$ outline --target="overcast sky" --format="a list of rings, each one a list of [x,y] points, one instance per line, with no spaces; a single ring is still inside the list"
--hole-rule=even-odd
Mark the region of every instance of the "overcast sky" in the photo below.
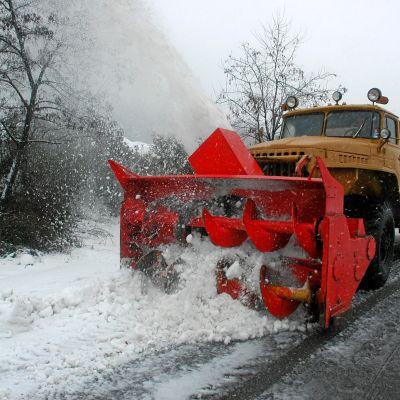
[[[398,28],[400,12],[400,2],[395,0],[377,1],[368,0],[360,1],[339,0],[331,1],[304,0],[299,2],[279,0],[146,0],[152,8],[155,20],[159,23],[161,29],[180,53],[195,75],[208,95],[213,95],[223,84],[222,61],[244,41],[254,41],[253,33],[259,30],[261,24],[269,24],[274,13],[285,11],[287,17],[292,21],[293,29],[303,32],[304,40],[298,55],[298,61],[306,71],[315,71],[323,68],[338,75],[337,83],[341,83],[349,89],[343,100],[349,102],[365,102],[367,89],[378,86],[390,100],[388,108],[400,115],[399,42]]]

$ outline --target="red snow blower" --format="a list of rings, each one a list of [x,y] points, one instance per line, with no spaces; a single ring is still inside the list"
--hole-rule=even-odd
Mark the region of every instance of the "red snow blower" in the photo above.
[[[167,264],[159,247],[176,241],[186,245],[186,236],[195,230],[208,237],[215,246],[227,248],[239,246],[248,241],[252,244],[254,251],[264,253],[277,251],[285,247],[293,236],[303,251],[304,256],[300,258],[282,257],[282,264],[292,272],[297,284],[286,286],[274,282],[271,265],[260,265],[260,294],[254,293],[239,279],[228,279],[226,271],[233,261],[222,259],[216,266],[216,285],[219,293],[227,293],[234,299],[247,299],[247,304],[253,305],[258,301],[276,318],[286,318],[302,303],[319,316],[324,327],[328,328],[333,318],[349,309],[353,297],[375,253],[375,240],[366,234],[363,220],[359,218],[349,218],[344,215],[344,188],[331,175],[321,158],[316,157],[314,166],[309,176],[267,176],[235,132],[222,129],[218,129],[188,158],[195,174],[168,176],[139,176],[113,161],[109,161],[111,167],[124,190],[124,198],[121,210],[121,262],[129,268],[141,270],[149,276],[152,281],[167,292],[173,290],[172,282],[176,279],[175,266]],[[300,168],[305,163],[302,157]]]

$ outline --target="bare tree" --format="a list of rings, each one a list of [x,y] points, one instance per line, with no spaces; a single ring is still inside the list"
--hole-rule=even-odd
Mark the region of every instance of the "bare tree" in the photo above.
[[[226,78],[226,85],[219,95],[217,102],[228,106],[228,117],[232,125],[246,139],[256,142],[260,142],[264,140],[272,140],[281,127],[282,119],[282,112],[281,105],[289,95],[296,95],[303,105],[315,105],[327,100],[330,91],[327,87],[328,80],[336,75],[323,71],[307,74],[296,64],[296,54],[301,43],[301,36],[297,33],[292,33],[290,24],[283,15],[275,17],[271,25],[263,27],[261,33],[255,36],[256,40],[255,47],[245,42],[241,47],[241,52],[239,56],[230,55],[225,62],[224,71]]]
[[[59,118],[62,90],[50,75],[50,71],[57,65],[57,58],[63,42],[56,36],[56,30],[58,23],[57,17],[52,14],[46,14],[37,7],[34,0],[0,0],[0,87],[2,95],[0,106],[0,127],[3,138],[5,135],[12,144],[9,163],[5,162],[8,168],[3,188],[0,194],[0,204],[6,203],[11,197],[15,183],[19,173],[24,155],[31,146],[39,144],[54,144],[54,141],[46,137],[46,126],[53,124]]]

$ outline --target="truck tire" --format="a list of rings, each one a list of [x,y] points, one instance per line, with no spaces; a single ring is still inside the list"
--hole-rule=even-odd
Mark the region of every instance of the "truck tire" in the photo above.
[[[395,224],[392,209],[389,203],[384,202],[382,205],[374,206],[365,219],[365,223],[366,233],[373,236],[376,242],[376,254],[368,268],[362,282],[362,288],[369,290],[374,290],[383,286],[388,278],[393,259],[395,232]]]

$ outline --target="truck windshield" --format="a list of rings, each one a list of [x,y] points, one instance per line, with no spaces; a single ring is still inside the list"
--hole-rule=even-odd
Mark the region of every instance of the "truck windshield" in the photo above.
[[[326,136],[347,137],[379,138],[380,117],[377,112],[369,111],[332,111],[327,116],[326,130],[325,132]]]
[[[302,136],[317,136],[321,135],[324,119],[324,113],[314,113],[312,114],[295,115],[285,118],[284,121],[283,127],[282,129],[281,138],[295,137]]]

